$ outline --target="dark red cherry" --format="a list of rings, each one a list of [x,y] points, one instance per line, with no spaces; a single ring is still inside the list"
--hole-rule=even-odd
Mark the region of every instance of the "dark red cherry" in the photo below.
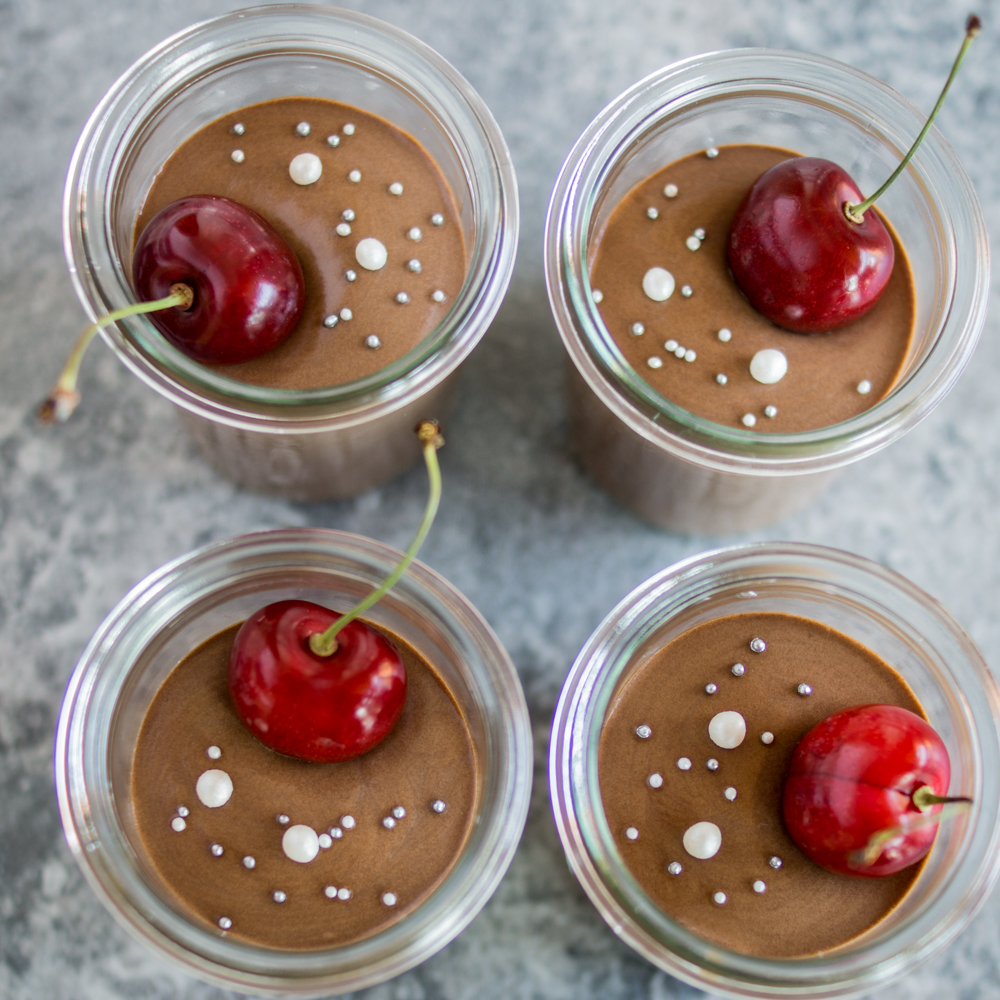
[[[793,841],[813,862],[835,873],[875,877],[889,875],[917,862],[929,851],[939,824],[925,821],[941,811],[938,803],[947,793],[950,777],[950,760],[942,739],[924,719],[905,709],[888,705],[864,705],[845,709],[826,718],[807,733],[794,750],[784,790],[783,807],[784,823]],[[873,838],[885,833],[886,841],[867,858],[862,857]]]
[[[776,165],[757,178],[737,212],[728,235],[727,258],[734,280],[754,308],[777,326],[797,333],[816,333],[839,328],[865,315],[883,294],[894,267],[894,247],[889,233],[875,211],[869,208],[860,224],[850,220],[844,212],[845,204],[859,205],[864,198],[846,171],[828,160],[798,156]]]
[[[370,750],[389,734],[401,714],[406,694],[407,675],[399,652],[382,634],[359,620],[350,621],[336,636],[336,650],[331,656],[317,656],[309,647],[310,636],[324,632],[341,615],[319,605],[301,600],[286,600],[269,605],[246,620],[235,637],[230,656],[228,678],[232,701],[240,718],[257,740],[276,752],[312,762],[336,762],[354,758]]]
[[[166,297],[175,283],[188,284],[194,291],[194,302],[189,309],[172,308],[149,314],[150,321],[180,350],[201,363],[226,364],[249,360],[270,351],[286,339],[298,322],[304,305],[304,282],[301,267],[293,252],[268,222],[239,203],[222,197],[198,196],[180,199],[165,207],[148,223],[137,241],[133,263],[134,286],[139,299],[154,300]]]

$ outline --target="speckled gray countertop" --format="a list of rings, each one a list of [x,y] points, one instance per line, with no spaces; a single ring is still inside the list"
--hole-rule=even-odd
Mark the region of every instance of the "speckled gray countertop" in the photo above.
[[[541,269],[541,221],[556,171],[579,132],[608,100],[645,74],[674,59],[721,47],[766,45],[822,52],[879,76],[927,110],[948,70],[967,10],[958,0],[700,0],[685,5],[674,0],[510,0],[477,4],[451,0],[375,0],[350,6],[393,22],[432,45],[464,73],[492,108],[510,144],[521,184],[522,238],[515,278],[499,318],[468,364],[443,460],[445,504],[421,557],[466,593],[496,629],[521,672],[537,736],[534,802],[520,850],[496,896],[459,939],[414,972],[362,994],[369,1000],[675,998],[702,995],[657,971],[616,941],[566,869],[548,808],[544,765],[548,724],[561,683],[578,648],[615,602],[650,574],[711,544],[653,531],[613,504],[580,473],[567,452],[562,351],[547,307]],[[31,409],[55,375],[83,318],[67,277],[60,240],[61,191],[66,164],[85,118],[114,79],[145,50],[180,28],[238,5],[216,0],[0,0],[0,847],[0,996],[14,1000],[214,999],[224,995],[182,975],[131,940],[104,911],[77,871],[63,840],[52,787],[51,744],[61,692],[85,641],[128,588],[162,563],[208,541],[279,525],[330,525],[405,546],[423,503],[426,483],[419,469],[379,490],[336,504],[292,504],[239,493],[206,468],[182,433],[170,407],[99,346],[84,363],[84,404],[67,426],[54,430],[37,427]],[[947,401],[903,441],[850,471],[809,511],[751,538],[805,540],[847,548],[899,570],[944,602],[998,668],[1000,573],[1000,325],[994,310],[973,363]],[[990,0],[978,10],[986,25],[939,122],[978,188],[990,230],[1000,234],[1000,1]],[[1000,897],[995,896],[950,950],[878,998],[1000,998]]]

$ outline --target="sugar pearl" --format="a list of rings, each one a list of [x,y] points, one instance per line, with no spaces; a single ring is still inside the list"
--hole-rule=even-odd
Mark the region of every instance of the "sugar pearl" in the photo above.
[[[211,846],[210,850],[213,856],[217,857],[221,857],[224,853],[224,849],[222,845],[214,842]]]
[[[324,893],[327,898],[332,899],[336,899],[338,895],[338,891],[336,887],[331,885],[329,885],[324,888]]]
[[[233,783],[228,773],[219,769],[211,769],[202,773],[197,780],[195,788],[196,793],[202,804],[209,808],[218,808],[225,805],[233,794]]]
[[[350,224],[342,222],[336,226],[335,232],[341,237],[345,237],[351,234],[352,230]]]
[[[731,672],[734,676],[739,677],[744,676],[746,668],[743,663],[735,663],[731,668]]]
[[[717,336],[720,341],[725,343],[730,341],[732,336],[732,332],[727,328],[723,328],[718,331]]]
[[[776,870],[782,868],[783,862],[781,858],[777,856],[772,856],[769,860],[769,864],[771,868]]]
[[[337,898],[342,901],[350,900],[352,896],[352,891],[345,887],[341,887],[337,892]]]
[[[753,883],[753,891],[758,894],[761,894],[765,892],[767,888],[766,884],[761,880],[755,880]]]
[[[332,839],[337,840],[341,839],[344,834],[343,830],[339,826],[334,826],[329,829],[329,834]]]
[[[764,415],[769,418],[773,418],[777,416],[778,410],[774,405],[767,405],[764,409]]]
[[[442,290],[438,289],[433,292],[431,297],[433,301],[439,303],[443,303],[446,299],[446,293]]]
[[[687,828],[683,835],[682,841],[684,848],[692,857],[702,860],[706,860],[716,856],[722,845],[722,831],[714,822],[700,821]]]
[[[190,814],[190,810],[186,806],[182,805],[177,808],[177,815],[182,817],[186,817]]]
[[[697,356],[696,352],[692,349],[687,349],[684,354],[684,360],[688,362],[694,362]]]
[[[230,131],[233,135],[242,136],[245,132],[245,126],[241,123],[236,123],[231,126]]]
[[[713,901],[718,905],[724,905],[727,901],[727,896],[723,891],[719,891],[713,894]]]
[[[764,640],[758,637],[754,637],[750,642],[749,647],[754,653],[761,653],[766,650],[766,644]]]
[[[709,147],[706,151],[706,156],[711,159],[716,158],[719,154],[719,150],[715,147]]]
[[[309,135],[311,130],[309,123],[303,121],[297,124],[295,128],[296,134],[301,137],[305,137]]]
[[[634,841],[638,839],[639,835],[639,831],[634,827],[628,827],[625,831],[625,837],[631,841]]]
[[[422,268],[421,262],[415,258],[408,261],[407,268],[411,273],[420,273]]]
[[[726,799],[731,802],[737,798],[737,788],[730,786],[725,789],[723,794]]]
[[[344,125],[342,130],[344,134],[350,136],[355,134],[355,124],[348,123]]]
[[[857,392],[860,394],[865,395],[871,392],[872,384],[869,380],[863,380],[857,384]]]
[[[342,219],[347,222],[351,222],[355,221],[356,215],[353,209],[348,208],[343,210],[341,214]]]
[[[653,773],[648,777],[647,781],[650,787],[656,789],[662,787],[663,783],[663,777],[658,773]]]
[[[222,754],[221,749],[217,746],[213,745],[206,748],[206,755],[211,759],[216,760],[220,758]]]
[[[282,825],[287,825],[290,821],[290,817],[286,814],[278,814],[276,817],[277,822]]]
[[[774,734],[768,731],[764,731],[761,735],[760,739],[763,744],[768,745],[772,744],[774,740]]]
[[[673,294],[675,287],[675,280],[670,271],[660,267],[653,267],[646,272],[642,280],[642,285],[645,295],[652,300],[658,302],[666,301]]]
[[[256,862],[255,857],[248,855],[243,857],[242,862],[244,866],[249,870],[255,869]]]
[[[391,810],[392,816],[398,820],[404,818],[406,815],[406,811],[404,807],[400,805],[398,805]]]
[[[323,323],[324,327],[328,328],[332,328],[336,326],[339,320],[337,314],[329,314],[324,318]]]
[[[230,929],[232,926],[232,920],[227,917],[220,917],[218,921],[218,925],[221,929],[226,930]]]
[[[684,285],[681,289],[681,295],[686,298],[693,296],[693,288],[689,285]]]
[[[594,302],[600,304],[603,300],[603,292],[595,289],[592,293],[592,295]]]
[[[723,749],[734,749],[742,743],[746,734],[746,721],[739,712],[729,710],[718,713],[710,721],[708,727],[708,734],[713,743]]]
[[[447,807],[446,803],[440,799],[432,801],[431,808],[435,813],[440,814],[444,813]]]
[[[682,874],[683,868],[681,864],[675,861],[670,863],[667,867],[667,872],[672,875],[676,876]]]
[[[719,767],[719,761],[714,758],[710,758],[706,763],[706,767],[711,771],[716,771]]]
[[[403,185],[398,182],[394,182],[389,185],[389,193],[395,196],[401,196],[403,193]]]
[[[315,831],[310,827],[304,824],[297,824],[288,828],[282,836],[282,849],[287,858],[302,865],[308,863],[315,859],[319,851],[319,838]]]
[[[649,207],[646,213],[648,218],[654,220],[658,218],[658,210],[654,207]]]
[[[352,183],[359,183],[362,178],[361,172],[356,169],[349,171],[348,178]]]
[[[377,349],[381,347],[381,343],[380,338],[376,335],[372,334],[365,338],[365,345],[370,349]]]
[[[657,369],[661,368],[663,363],[661,358],[655,356],[648,358],[647,363],[648,367],[652,369]]]
[[[397,899],[396,895],[390,892],[384,892],[381,898],[384,905],[388,907],[392,907],[396,905]]]
[[[408,231],[407,235],[409,239],[415,242],[419,242],[422,238],[422,234],[421,230],[417,227],[413,227]]]
[[[711,682],[705,686],[705,690],[708,695],[714,695],[718,690],[717,684]]]
[[[335,149],[340,143],[340,138],[337,134],[332,134],[327,137],[326,141],[329,146]]]
[[[382,825],[387,829],[393,829],[396,825],[396,820],[391,816],[387,816],[382,819]]]
[[[339,316],[340,320],[345,321],[350,321],[353,317],[353,311],[349,308],[345,307],[340,310]]]
[[[679,770],[685,771],[690,770],[692,766],[692,763],[690,759],[686,757],[682,757],[677,760],[677,766]]]
[[[431,223],[435,226],[439,226],[443,225],[445,220],[443,215],[440,213],[434,213],[430,218]]]
[[[354,282],[357,277],[357,273],[353,270],[347,270],[345,273],[345,279],[349,282]]]
[[[239,164],[245,161],[245,155],[242,149],[234,149],[231,154],[231,159],[234,163]]]
[[[663,190],[664,196],[671,199],[677,196],[679,190],[676,184],[668,183]]]
[[[272,894],[272,898],[274,902],[279,903],[283,903],[286,901],[287,897],[286,893],[281,890],[275,890]]]
[[[318,836],[318,841],[320,849],[329,849],[332,845],[333,841],[329,834],[323,833]]]
[[[322,162],[319,157],[312,153],[306,152],[296,155],[291,161],[289,167],[289,173],[292,180],[300,186],[310,185],[319,180],[322,174]]]
[[[186,820],[178,815],[171,820],[170,827],[176,832],[183,832],[186,828]]]
[[[811,695],[813,691],[812,687],[808,684],[804,683],[800,683],[796,689],[798,694],[803,697]]]
[[[407,304],[410,302],[410,298],[408,294],[403,291],[399,291],[395,297],[395,301],[399,304]]]
[[[367,270],[380,270],[386,263],[388,254],[386,248],[382,242],[372,237],[368,237],[360,240],[355,250],[355,256],[359,264]]]
[[[726,385],[728,381],[727,375],[723,373],[718,373],[716,376],[716,382],[720,385]]]
[[[777,383],[784,377],[788,369],[788,363],[785,355],[781,350],[767,348],[756,352],[751,360],[749,368],[751,376],[759,383],[768,385]]]
[[[648,725],[641,725],[636,728],[635,732],[638,737],[642,739],[646,739],[650,738],[652,731]]]
[[[698,239],[703,241],[706,237],[706,231],[702,228],[695,228],[693,235]]]
[[[692,235],[686,239],[686,245],[689,250],[694,251],[698,250],[701,245],[701,241],[697,237]]]
[[[645,330],[644,325],[640,322],[636,322],[631,325],[630,332],[634,335],[639,336],[644,334]]]

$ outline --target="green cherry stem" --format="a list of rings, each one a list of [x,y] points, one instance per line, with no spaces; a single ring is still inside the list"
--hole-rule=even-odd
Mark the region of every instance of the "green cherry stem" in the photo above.
[[[437,451],[444,443],[438,424],[431,420],[423,420],[415,430],[421,442],[429,480],[429,495],[422,519],[416,535],[399,563],[385,581],[375,590],[348,612],[340,617],[324,633],[314,633],[309,640],[310,649],[316,656],[327,657],[333,655],[337,650],[336,635],[348,624],[380,600],[404,574],[412,562],[430,530],[439,506],[442,486]]]
[[[177,283],[171,286],[170,296],[154,301],[134,304],[114,311],[102,317],[86,328],[80,336],[50,394],[39,408],[38,415],[41,422],[48,424],[65,422],[80,401],[77,385],[81,363],[87,348],[100,329],[111,323],[129,316],[175,307],[187,310],[193,304],[194,292],[187,284]]]
[[[889,187],[903,171],[929,131],[943,104],[953,81],[957,75],[972,42],[981,31],[981,20],[974,14],[970,14],[966,22],[964,39],[946,82],[934,107],[923,128],[907,153],[896,169],[881,187],[872,195],[859,204],[845,203],[844,211],[849,220],[860,225],[867,210]]]

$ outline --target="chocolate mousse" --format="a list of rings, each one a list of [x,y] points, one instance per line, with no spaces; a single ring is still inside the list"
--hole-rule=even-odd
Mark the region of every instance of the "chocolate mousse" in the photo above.
[[[239,624],[211,637],[182,660],[159,688],[142,723],[134,758],[132,796],[137,826],[150,863],[178,907],[224,934],[262,946],[285,949],[319,949],[339,946],[375,933],[397,921],[424,901],[454,866],[467,841],[480,792],[476,756],[465,719],[444,682],[425,659],[398,636],[379,628],[399,649],[408,675],[407,698],[398,724],[378,746],[361,756],[343,763],[315,764],[275,754],[254,739],[236,716],[227,684],[228,655]]]
[[[632,368],[663,396],[699,417],[729,426],[784,433],[818,429],[856,416],[883,398],[895,384],[907,357],[914,330],[916,304],[912,272],[902,245],[883,215],[896,249],[894,272],[880,300],[864,317],[836,331],[807,335],[781,330],[754,310],[733,281],[726,264],[726,242],[731,222],[751,185],[768,168],[799,154],[775,147],[748,144],[721,146],[685,156],[642,181],[622,199],[596,237],[591,254],[590,283],[605,325]]]
[[[754,956],[788,958],[816,955],[849,942],[883,920],[901,902],[920,872],[920,863],[883,879],[835,875],[817,866],[797,849],[783,827],[781,802],[784,779],[794,747],[809,729],[832,713],[850,706],[874,703],[900,706],[925,717],[920,705],[902,677],[872,651],[824,624],[781,612],[726,616],[690,629],[653,653],[627,682],[608,710],[599,747],[599,781],[604,810],[618,849],[629,870],[657,906],[694,933],[725,948]]]
[[[280,389],[313,389],[337,385],[376,373],[414,348],[439,325],[464,285],[466,252],[457,204],[437,164],[413,137],[376,115],[345,104],[320,98],[290,97],[248,106],[209,123],[181,144],[160,169],[135,222],[135,239],[155,213],[179,198],[195,195],[223,196],[245,205],[269,221],[298,257],[305,279],[305,303],[301,320],[285,342],[262,357],[247,362],[215,367],[221,374],[246,383]]]

